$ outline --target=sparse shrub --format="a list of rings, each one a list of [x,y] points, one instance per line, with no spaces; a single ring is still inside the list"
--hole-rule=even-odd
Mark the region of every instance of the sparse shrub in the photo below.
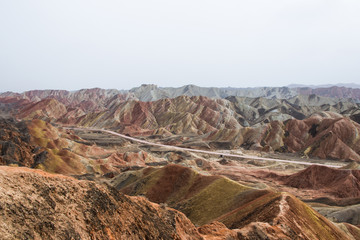
[[[160,203],[160,206],[161,208],[166,210],[167,207],[167,203]]]

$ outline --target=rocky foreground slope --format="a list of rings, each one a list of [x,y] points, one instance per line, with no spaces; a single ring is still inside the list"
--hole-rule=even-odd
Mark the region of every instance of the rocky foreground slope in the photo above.
[[[212,208],[231,210],[217,219],[221,222],[215,221],[197,228],[193,224],[185,215],[162,204],[151,203],[143,197],[128,197],[113,188],[95,184],[94,182],[77,180],[68,176],[50,174],[39,170],[17,167],[2,167],[0,169],[0,234],[3,239],[220,239],[359,239],[359,230],[354,226],[347,224],[338,227],[289,194],[275,193],[256,196],[250,192],[246,193],[249,189],[241,187],[233,190],[240,193],[237,200],[244,204],[238,208],[232,209],[234,203],[228,198],[224,198],[219,207],[215,204],[199,206],[203,209],[194,209],[194,216],[211,214]],[[187,185],[189,181],[179,182],[179,177],[184,179],[185,173],[193,174],[191,170],[169,166],[174,171],[180,173],[173,176],[164,175],[156,180],[160,182],[168,181],[166,190],[158,188],[160,195],[170,199],[174,194],[178,195],[182,192],[193,199],[192,206],[200,203],[195,200],[207,196],[213,200],[219,198],[221,186],[227,189],[227,185],[220,177],[209,183],[205,176],[200,176],[192,183],[199,185],[200,189],[193,192]],[[246,204],[242,198],[249,200],[249,195],[254,199]],[[230,198],[238,196],[230,193]],[[170,191],[174,186],[176,190]]]
[[[194,226],[183,214],[175,210],[163,208],[140,197],[128,197],[111,188],[98,185],[88,181],[81,181],[61,175],[54,175],[38,170],[33,170],[25,168],[15,168],[1,166],[0,171],[0,233],[1,239],[99,239],[203,239]]]

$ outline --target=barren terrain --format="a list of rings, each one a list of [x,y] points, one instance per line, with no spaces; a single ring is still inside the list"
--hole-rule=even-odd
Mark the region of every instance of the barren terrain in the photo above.
[[[178,89],[162,89],[146,85],[130,91],[89,89],[72,92],[62,91],[32,91],[21,94],[1,93],[0,146],[0,168],[2,224],[0,230],[5,239],[23,238],[36,239],[216,239],[360,239],[359,219],[360,191],[360,125],[356,120],[360,110],[356,91],[351,91],[355,99],[333,98],[332,93],[350,92],[345,89],[327,91],[322,90],[320,95],[297,95],[297,89],[266,89],[240,90],[202,89],[194,86]],[[168,98],[168,94],[173,94],[175,98]],[[249,96],[240,96],[245,92]]]

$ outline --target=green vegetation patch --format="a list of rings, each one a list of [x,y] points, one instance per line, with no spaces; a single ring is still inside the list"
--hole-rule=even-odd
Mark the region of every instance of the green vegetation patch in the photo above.
[[[317,239],[331,240],[332,239],[342,239],[342,233],[335,228],[332,223],[320,215],[307,205],[299,200],[293,197],[287,196],[286,200],[291,208],[292,214],[295,216],[301,216],[303,222],[297,222],[302,228],[304,232],[304,235],[310,236]]]
[[[210,185],[188,200],[175,206],[175,208],[183,212],[194,223],[198,225],[206,224],[210,222],[219,217],[225,213],[233,209],[234,199],[240,194],[250,188],[239,184],[229,179],[225,178],[220,178],[212,183]]]
[[[281,193],[272,192],[268,192],[268,193],[256,198],[226,214],[222,216],[217,220],[225,224],[229,228],[233,229],[242,227],[252,222],[271,222],[276,217],[280,210],[279,207],[279,203],[281,199]]]

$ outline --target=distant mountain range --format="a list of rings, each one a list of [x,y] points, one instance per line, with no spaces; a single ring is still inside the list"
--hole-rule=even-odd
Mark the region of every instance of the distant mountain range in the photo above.
[[[17,97],[30,100],[31,101],[43,99],[48,97],[58,99],[56,100],[66,99],[71,102],[77,102],[85,100],[93,100],[94,94],[106,97],[122,95],[124,99],[132,99],[146,102],[151,101],[155,101],[161,99],[178,97],[183,95],[188,96],[203,96],[211,98],[226,98],[231,96],[240,97],[250,97],[254,98],[258,97],[284,99],[289,99],[299,95],[309,95],[314,94],[321,96],[335,98],[351,98],[357,101],[360,101],[360,88],[354,88],[334,86],[325,88],[297,87],[267,87],[245,88],[231,88],[201,87],[193,85],[186,85],[178,88],[162,87],[151,84],[144,84],[139,87],[133,88],[129,90],[120,90],[112,89],[106,90],[97,88],[91,89],[84,89],[76,91],[56,90],[38,90],[28,91],[21,93],[6,92],[0,94],[0,97]]]
[[[360,84],[350,83],[339,83],[337,84],[333,84],[315,85],[311,85],[295,84],[291,84],[286,87],[293,88],[324,88],[337,87],[354,88],[360,88]]]

